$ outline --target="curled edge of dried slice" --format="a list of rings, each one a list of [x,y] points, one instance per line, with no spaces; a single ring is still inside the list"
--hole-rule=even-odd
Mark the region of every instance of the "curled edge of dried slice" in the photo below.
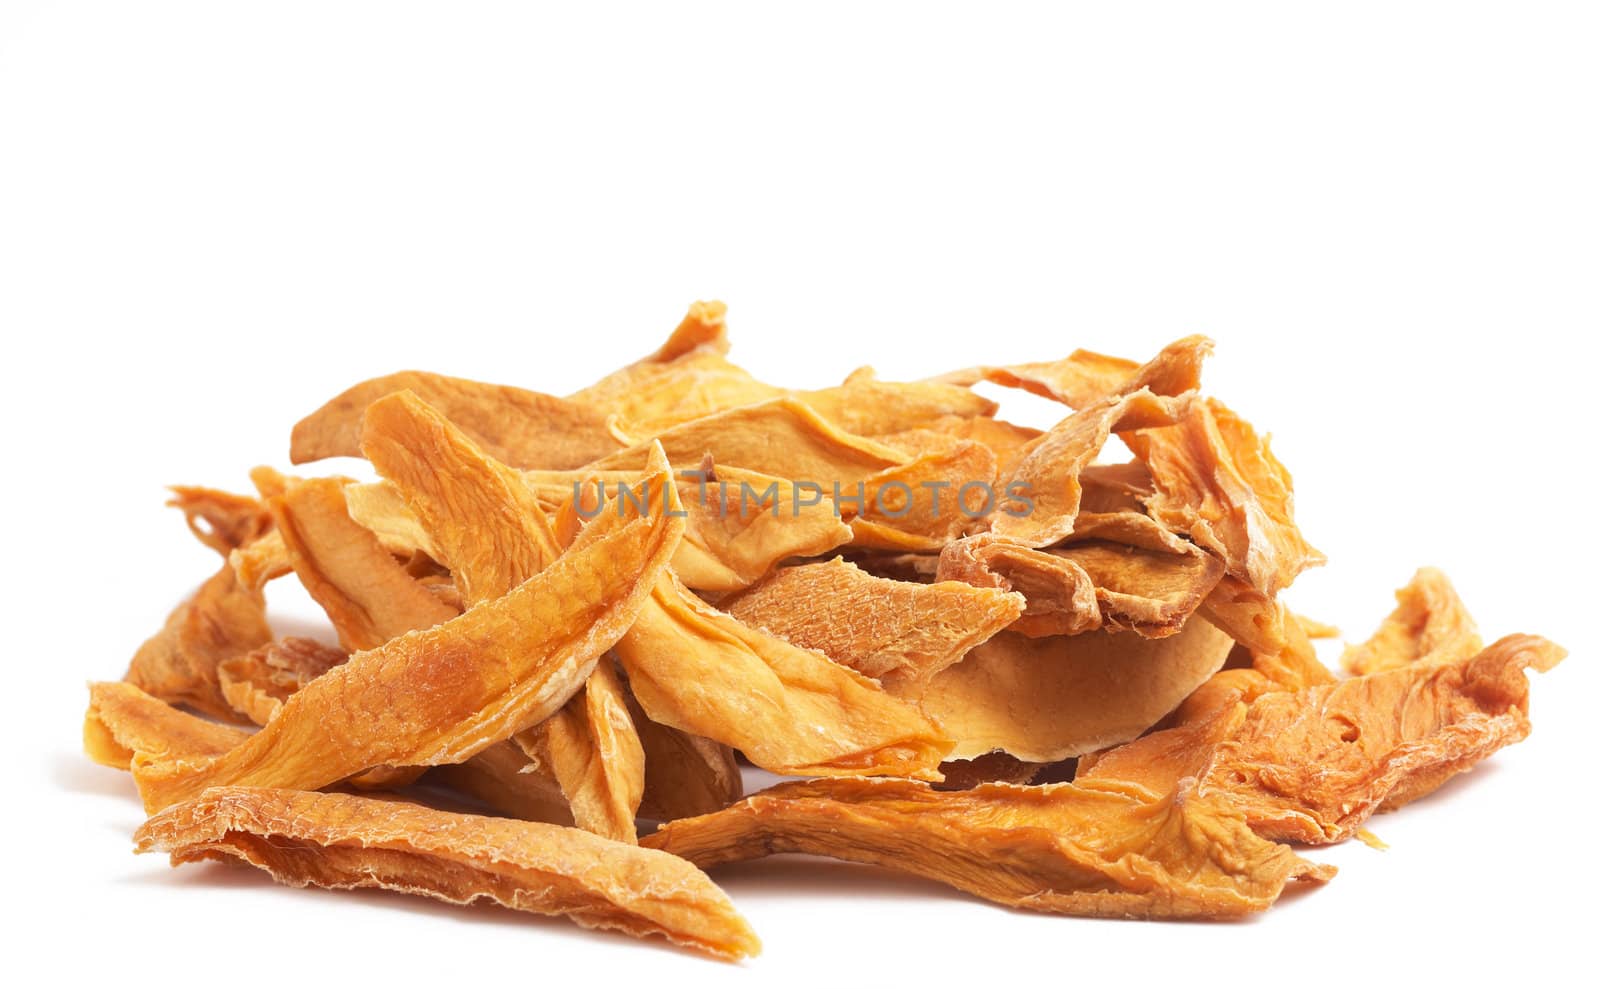
[[[1437,568],[1425,567],[1418,570],[1409,583],[1395,592],[1397,605],[1371,637],[1363,643],[1345,648],[1341,663],[1352,675],[1361,675],[1418,663],[1452,662],[1472,656],[1484,648],[1477,627],[1448,577]]]
[[[483,898],[512,909],[551,916],[565,916],[583,926],[643,936],[655,935],[718,958],[733,960],[759,953],[760,942],[723,892],[695,866],[665,853],[609,841],[579,830],[542,823],[443,812],[408,803],[346,795],[244,787],[218,787],[151,817],[134,835],[138,852],[169,852],[173,865],[226,858],[254,865],[285,885],[333,888],[382,888],[464,905]]]
[[[1188,789],[1156,801],[1137,789],[1112,784],[1020,786],[996,782],[957,792],[941,792],[919,782],[893,779],[832,779],[783,783],[714,814],[669,823],[643,842],[706,867],[791,851],[883,866],[934,880],[994,902],[1027,909],[1088,916],[1142,918],[1216,918],[1240,916],[1268,908],[1291,880],[1326,882],[1335,870],[1300,859],[1289,848],[1258,838],[1227,804],[1201,798]]]
[[[1104,621],[1093,581],[1078,563],[1049,552],[1033,549],[987,532],[948,542],[938,557],[936,576],[941,581],[957,581],[977,587],[992,587],[1021,594],[1025,603],[1024,612],[1011,624],[1011,631],[1031,637],[1075,635],[1100,629]]]
[[[606,412],[590,405],[521,389],[418,371],[403,371],[357,383],[329,401],[292,427],[290,461],[299,464],[335,456],[360,456],[361,419],[368,405],[394,392],[409,390],[440,411],[498,459],[513,466],[558,469],[576,467],[614,451],[619,446],[606,429]]]
[[[258,725],[264,725],[276,715],[283,702],[318,676],[347,660],[349,654],[307,638],[289,636],[222,663],[217,668],[222,692],[234,709]]]
[[[193,758],[219,755],[231,749],[248,737],[248,731],[200,718],[180,710],[126,682],[98,682],[89,684],[90,699],[83,727],[84,752],[95,762],[113,768],[129,770],[134,756],[141,753],[163,758]]]
[[[260,501],[253,497],[205,487],[176,485],[169,488],[173,495],[166,505],[178,508],[184,515],[187,526],[198,540],[225,557],[234,551],[265,536],[272,529],[273,521]]]
[[[1079,349],[1063,360],[1006,366],[981,366],[948,373],[931,380],[971,387],[981,381],[1021,389],[1080,410],[1113,394],[1132,392],[1145,387],[1159,395],[1176,395],[1199,388],[1201,365],[1213,350],[1213,341],[1195,334],[1169,344],[1151,361],[1142,366],[1130,360]]]
[[[583,539],[551,566],[507,594],[430,629],[411,632],[354,656],[292,696],[268,725],[230,753],[207,762],[136,760],[135,777],[148,808],[154,810],[193,796],[210,785],[235,784],[319,788],[375,766],[424,766],[463,761],[482,749],[550,716],[576,692],[603,653],[631,626],[682,535],[682,518],[660,509],[648,515],[608,516],[587,528]],[[658,449],[658,468],[646,478],[648,504],[664,510],[670,475]]]

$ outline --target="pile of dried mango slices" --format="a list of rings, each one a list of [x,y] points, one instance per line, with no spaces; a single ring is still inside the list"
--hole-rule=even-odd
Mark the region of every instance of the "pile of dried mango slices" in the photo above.
[[[131,771],[150,816],[135,841],[174,860],[242,859],[293,885],[386,887],[462,903],[481,898],[735,958],[758,952],[757,937],[701,868],[783,852],[811,853],[907,871],[1013,907],[1094,916],[1222,918],[1268,908],[1290,880],[1321,883],[1333,874],[1284,845],[1338,842],[1358,833],[1370,814],[1412,801],[1529,731],[1527,668],[1549,670],[1565,653],[1541,637],[1513,634],[1486,647],[1447,579],[1422,569],[1373,638],[1346,651],[1342,677],[1319,664],[1308,640],[1333,633],[1277,601],[1298,572],[1323,560],[1294,526],[1290,477],[1252,426],[1197,388],[1209,340],[1182,339],[1145,364],[1080,351],[1059,362],[962,370],[934,380],[892,384],[860,370],[835,387],[803,392],[765,385],[728,360],[722,305],[697,303],[659,351],[566,398],[414,371],[358,383],[294,426],[291,460],[364,456],[380,482],[253,471],[255,496],[177,487],[174,503],[224,563],[137,653],[123,681],[92,684],[84,744],[96,761]],[[265,585],[291,573],[326,613],[340,646],[273,634],[265,615]],[[1057,400],[1070,413],[1047,432],[1006,423],[972,386],[982,380]],[[744,797],[740,761],[796,779]],[[1134,453],[1129,463],[1100,462],[1113,435]]]

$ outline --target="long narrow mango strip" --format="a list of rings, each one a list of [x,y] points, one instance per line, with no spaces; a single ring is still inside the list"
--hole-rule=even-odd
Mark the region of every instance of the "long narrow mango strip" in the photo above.
[[[426,766],[457,762],[550,716],[576,692],[600,658],[632,624],[681,539],[682,519],[661,510],[668,475],[664,468],[649,479],[647,489],[655,494],[652,514],[619,513],[613,523],[504,596],[479,605],[447,623],[396,638],[375,649],[358,653],[293,696],[268,726],[228,754],[207,762],[135,759],[135,777],[148,808],[157,809],[196,795],[211,785],[236,784],[316,789],[378,765]]]
[[[1238,916],[1268,908],[1291,880],[1324,882],[1335,870],[1301,859],[1285,847],[1255,836],[1239,813],[1221,802],[1201,800],[1187,791],[1157,801],[1138,789],[1113,784],[1022,786],[994,782],[961,792],[942,792],[909,780],[829,779],[784,783],[713,814],[671,822],[643,841],[646,846],[669,851],[705,868],[780,853],[804,853],[878,865],[937,881],[992,901],[1031,910],[1091,916],[1161,918]]]
[[[761,943],[724,894],[696,867],[666,853],[628,846],[558,825],[450,813],[403,802],[345,795],[243,787],[218,787],[149,819],[134,836],[138,852],[167,851],[174,865],[220,858],[240,860],[270,873],[276,881],[295,886],[389,889],[461,904],[485,898],[515,910],[569,918],[585,927],[617,930],[636,936],[660,936],[682,946],[727,960],[758,954]]]
[[[535,496],[517,472],[492,460],[453,425],[410,393],[397,393],[369,406],[364,420],[363,451],[378,471],[396,487],[441,554],[440,562],[449,567],[469,607],[505,594],[549,565],[560,554],[555,536]],[[630,720],[621,686],[607,660],[602,660],[576,695],[551,718],[519,735],[517,743],[555,777],[579,827],[623,841],[636,842],[635,817],[644,788],[644,753]]]
[[[141,753],[160,758],[204,758],[223,754],[250,737],[247,731],[201,718],[178,709],[126,682],[99,682],[90,685],[90,700],[84,723],[83,738],[85,751],[96,763],[128,771],[136,754]]]

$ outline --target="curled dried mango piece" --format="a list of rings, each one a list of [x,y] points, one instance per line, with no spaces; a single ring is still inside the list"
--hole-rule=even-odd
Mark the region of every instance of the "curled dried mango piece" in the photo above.
[[[1436,568],[1426,567],[1418,570],[1410,582],[1396,592],[1397,607],[1366,642],[1346,649],[1341,662],[1349,673],[1361,675],[1416,663],[1449,663],[1470,657],[1482,649],[1483,643],[1475,624],[1448,578]]]
[[[1527,668],[1547,672],[1566,655],[1563,649],[1537,636],[1515,635],[1501,639],[1470,659],[1451,663],[1410,665],[1294,692],[1272,692],[1255,699],[1240,727],[1217,746],[1202,779],[1202,792],[1219,792],[1244,812],[1257,832],[1267,837],[1318,844],[1347,839],[1380,805],[1392,808],[1424,795],[1500,748],[1526,738],[1529,731]]]
[[[1158,722],[1223,664],[1232,644],[1223,633],[1202,620],[1192,619],[1179,634],[1157,640],[1104,631],[1034,639],[1007,631],[974,648],[965,659],[936,676],[921,699],[922,708],[956,741],[953,757],[970,758],[998,749],[1029,762],[1051,763],[1133,739]]]
[[[783,783],[717,813],[670,823],[643,842],[705,867],[787,852],[819,855],[882,866],[937,881],[991,901],[1025,909],[1088,916],[1140,918],[1223,918],[1265,910],[1291,880],[1325,882],[1335,870],[1303,860],[1285,847],[1256,837],[1236,810],[1187,791],[1159,800],[1116,784],[1017,786],[996,782],[957,792],[943,792],[911,780],[832,779]]]
[[[1180,629],[1222,578],[1225,567],[1221,560],[1187,542],[1172,537],[1146,516],[1121,513],[1095,516],[1091,521],[1082,517],[1069,543],[1050,552],[1078,566],[1092,583],[1104,627],[1132,630],[1149,638],[1172,634]]]
[[[1309,638],[1297,617],[1280,602],[1275,601],[1237,577],[1225,575],[1201,604],[1199,613],[1229,635],[1249,654],[1253,670],[1279,690],[1333,682],[1334,676],[1318,659]]]
[[[836,496],[838,509],[849,522],[853,532],[852,546],[905,551],[938,551],[993,505],[991,493],[997,464],[993,451],[977,442],[960,441],[919,456],[905,464],[878,472],[853,487],[842,487]]]
[[[937,577],[942,581],[959,581],[978,587],[991,587],[1021,593],[1025,602],[1024,612],[1011,624],[1011,631],[1032,637],[1075,635],[1102,627],[1102,617],[1094,583],[1080,565],[1062,556],[1038,550],[984,532],[949,543],[938,557]]]
[[[1293,521],[1293,482],[1287,470],[1272,454],[1265,438],[1220,402],[1208,399],[1190,404],[1174,424],[1155,428],[1127,427],[1121,437],[1150,471],[1157,492],[1145,502],[1150,515],[1169,529],[1185,534],[1227,562],[1229,574],[1241,579],[1271,599],[1305,569],[1325,562],[1325,558],[1304,539]]]
[[[147,807],[157,809],[196,795],[210,785],[235,784],[319,788],[377,765],[426,766],[459,761],[550,716],[576,692],[603,653],[630,627],[681,536],[682,520],[661,510],[668,478],[664,468],[650,479],[645,496],[657,511],[648,515],[606,516],[590,527],[595,535],[504,596],[478,605],[448,622],[402,636],[355,655],[290,698],[267,726],[233,751],[207,762],[147,760],[134,768]]]
[[[1061,361],[1004,366],[982,366],[949,373],[934,380],[968,386],[984,381],[1019,389],[1060,402],[1074,409],[1083,409],[1112,395],[1130,393],[1146,388],[1159,395],[1176,395],[1199,388],[1201,364],[1213,349],[1213,341],[1197,335],[1184,338],[1165,347],[1158,356],[1144,365],[1125,359],[1079,349]]]
[[[114,768],[128,770],[136,752],[162,758],[188,758],[214,756],[226,752],[249,736],[244,730],[204,719],[182,711],[126,682],[102,682],[90,684],[90,700],[83,728],[84,750],[95,762]]]
[[[668,854],[609,841],[574,829],[540,823],[448,813],[394,800],[246,787],[218,787],[152,817],[134,835],[138,852],[169,852],[173,864],[220,859],[240,861],[263,870],[285,885],[333,888],[383,888],[463,904],[485,898],[512,909],[568,918],[585,927],[618,930],[638,937],[654,935],[719,958],[734,959],[759,953],[760,943],[725,895],[695,867]]]
[[[640,706],[656,722],[730,745],[767,770],[788,775],[900,775],[932,778],[949,744],[937,727],[910,705],[888,694],[875,682],[825,656],[750,627],[692,595],[669,573],[657,582],[649,602],[615,648]]]
[[[225,557],[235,550],[261,538],[271,531],[273,522],[266,509],[258,499],[210,488],[194,486],[171,486],[173,497],[167,504],[180,509],[191,532],[203,543]]]
[[[377,537],[349,516],[342,482],[325,478],[295,482],[269,503],[296,573],[308,593],[326,611],[346,650],[370,649],[412,629],[427,628],[454,617],[459,613],[412,578],[381,545]]]
[[[723,808],[743,795],[742,776],[733,750],[724,744],[651,721],[625,686],[626,699],[645,755],[644,789],[638,810],[641,816],[658,821],[667,821],[710,813]]]
[[[812,649],[881,682],[893,694],[913,697],[921,693],[929,679],[1017,619],[1024,604],[1019,595],[953,581],[924,584],[876,578],[842,559],[783,568],[762,583],[722,603],[728,613],[749,626],[767,631],[803,648]]]
[[[355,384],[295,425],[291,437],[291,462],[299,464],[335,456],[360,456],[362,417],[369,404],[398,391],[409,391],[436,408],[500,461],[516,466],[556,469],[576,467],[612,452],[619,446],[607,429],[604,409],[510,386],[496,385],[419,371],[403,371]]]
[[[170,703],[187,705],[207,714],[229,720],[241,720],[222,693],[217,670],[221,663],[270,642],[273,636],[266,619],[264,598],[259,590],[242,584],[231,564],[226,564],[168,616],[162,630],[145,642],[132,659],[124,679],[145,692]]]
[[[1081,503],[1083,488],[1081,474],[1102,449],[1112,433],[1171,424],[1184,414],[1190,403],[1187,397],[1165,398],[1145,389],[1125,395],[1113,396],[1069,416],[1036,441],[1008,476],[997,501],[997,509],[989,517],[989,532],[1036,549],[1050,546],[1071,534]]]

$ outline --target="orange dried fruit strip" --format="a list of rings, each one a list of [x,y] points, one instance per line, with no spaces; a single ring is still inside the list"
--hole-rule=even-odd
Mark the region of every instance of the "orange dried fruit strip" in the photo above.
[[[1191,404],[1188,397],[1164,398],[1144,389],[1124,396],[1113,396],[1069,416],[1036,441],[1011,472],[1000,489],[996,510],[989,517],[989,532],[1033,548],[1048,547],[1071,534],[1081,504],[1083,486],[1080,474],[1100,452],[1113,432],[1172,424]]]
[[[436,784],[474,799],[500,814],[519,819],[571,826],[575,823],[570,805],[553,776],[535,770],[522,750],[511,740],[489,746],[463,763],[441,765],[428,770],[422,779],[425,784]]]
[[[560,553],[555,536],[534,494],[516,471],[494,461],[434,410],[409,393],[397,393],[370,405],[366,413],[362,447],[371,462],[396,488],[418,518],[470,606],[501,597],[548,566]],[[628,842],[636,841],[634,817],[643,789],[644,757],[609,659],[601,661],[566,706],[516,739],[537,766],[552,775],[571,804],[575,821],[586,830]],[[654,507],[663,512],[675,509],[665,502]],[[674,491],[669,483],[660,494]]]
[[[831,388],[791,393],[826,419],[846,431],[861,436],[876,437],[950,417],[966,418],[992,416],[998,407],[996,403],[963,387],[935,382],[904,383],[879,380],[874,375],[857,372],[841,385]]]
[[[1029,762],[1053,762],[1131,740],[1157,723],[1223,664],[1231,644],[1225,635],[1209,624],[1195,618],[1179,634],[1155,640],[1104,631],[1036,639],[1005,631],[973,649],[966,658],[935,676],[920,704],[955,741],[954,758],[971,758],[998,749]]]
[[[143,644],[132,659],[124,679],[145,692],[170,703],[187,705],[209,715],[230,720],[240,720],[222,693],[217,670],[219,664],[269,642],[273,638],[265,616],[265,602],[260,590],[242,585],[231,565],[226,564],[169,615],[162,629]]]
[[[831,659],[879,681],[893,694],[913,697],[921,693],[930,677],[964,657],[970,649],[1012,623],[1022,613],[1022,597],[996,588],[976,587],[954,581],[926,584],[889,580],[869,575],[851,563],[836,558],[827,562],[783,568],[753,588],[721,603],[725,611],[745,624],[774,634],[798,646],[819,651]]]
[[[424,588],[383,547],[376,536],[349,517],[343,485],[339,480],[322,478],[296,482],[269,502],[295,571],[308,593],[326,611],[347,651],[371,649],[409,630],[431,627],[454,617],[458,612]]]
[[[90,699],[83,730],[84,751],[96,762],[114,768],[128,770],[136,752],[162,758],[189,758],[213,756],[226,752],[249,736],[244,730],[197,717],[180,710],[126,682],[101,682],[90,684]]]
[[[920,455],[906,464],[875,473],[857,485],[841,487],[837,507],[853,529],[852,546],[905,551],[937,551],[990,509],[997,461],[993,452],[978,442],[961,441],[939,450]]]
[[[219,664],[218,671],[222,692],[234,709],[259,726],[267,723],[289,697],[311,681],[347,659],[348,653],[306,638],[290,636],[268,644],[246,654]]]
[[[1201,364],[1213,349],[1213,342],[1202,336],[1190,336],[1170,344],[1153,360],[1142,366],[1133,361],[1081,350],[1062,360],[1000,367],[984,366],[947,373],[934,380],[968,386],[984,381],[1019,389],[1063,403],[1075,409],[1083,409],[1111,395],[1130,393],[1146,387],[1158,395],[1176,395],[1199,388]]]
[[[652,820],[665,821],[711,813],[743,796],[742,776],[733,750],[724,744],[651,721],[625,686],[626,701],[645,754],[645,781],[638,814]]]
[[[888,694],[875,682],[817,652],[750,627],[692,595],[669,573],[658,581],[647,604],[615,648],[639,704],[654,721],[730,745],[763,769],[790,775],[901,775],[937,778],[936,767],[950,745],[938,728],[910,705]]]
[[[318,788],[378,765],[424,766],[463,761],[482,749],[550,716],[577,691],[600,657],[632,623],[681,536],[682,520],[660,511],[668,473],[663,465],[648,481],[655,514],[597,520],[594,536],[506,595],[477,606],[445,624],[407,634],[354,656],[296,693],[266,727],[230,753],[209,762],[147,762],[136,766],[135,776],[148,807],[156,809],[195,795],[209,785],[232,784]]]
[[[1253,670],[1277,688],[1288,689],[1333,682],[1334,676],[1317,658],[1313,646],[1296,616],[1281,603],[1268,597],[1237,577],[1225,575],[1198,608],[1198,613],[1223,630],[1250,654]]]
[[[1346,648],[1341,663],[1349,673],[1360,675],[1417,663],[1453,662],[1476,654],[1484,647],[1478,630],[1451,582],[1440,570],[1426,566],[1418,570],[1410,582],[1396,592],[1397,606],[1367,642]]]
[[[1108,628],[1130,630],[1151,638],[1177,632],[1223,576],[1224,566],[1220,560],[1188,543],[1178,552],[1136,545],[1117,539],[1080,539],[1050,552],[1080,567],[1093,584],[1103,624]]]
[[[1134,788],[1064,783],[1031,787],[994,783],[959,792],[941,792],[919,782],[889,779],[834,779],[783,783],[714,814],[672,822],[644,840],[644,845],[668,851],[704,867],[792,851],[884,866],[940,882],[995,902],[1026,909],[1087,916],[1163,918],[1222,918],[1263,910],[1274,902],[1290,880],[1325,882],[1335,870],[1305,861],[1283,846],[1258,838],[1230,806],[1185,792],[1156,801]]]
[[[1190,404],[1175,424],[1154,428],[1129,427],[1120,436],[1150,470],[1157,492],[1145,502],[1151,516],[1173,531],[1185,534],[1227,562],[1228,571],[1271,599],[1305,569],[1325,562],[1325,557],[1306,542],[1294,522],[1292,478],[1251,426],[1214,398]]]
[[[166,504],[180,509],[191,532],[203,543],[225,557],[235,550],[265,536],[272,528],[272,520],[265,507],[255,498],[210,488],[194,486],[172,486],[173,498]]]
[[[654,935],[719,958],[734,959],[759,953],[759,941],[725,896],[702,872],[680,859],[554,825],[450,813],[393,800],[246,787],[218,787],[152,817],[134,835],[138,852],[170,852],[172,864],[221,859],[249,863],[288,885],[333,888],[383,888],[463,904],[485,898],[512,909],[570,918],[584,927],[618,930],[638,937]]]
[[[294,425],[291,440],[291,462],[298,464],[335,456],[360,456],[361,418],[369,404],[397,391],[410,391],[443,413],[495,457],[514,466],[560,469],[579,466],[619,448],[607,429],[604,409],[510,386],[490,384],[418,371],[403,371],[355,384]]]
[[[1381,805],[1392,808],[1424,795],[1500,748],[1524,739],[1529,733],[1527,668],[1547,672],[1565,656],[1565,650],[1539,637],[1516,635],[1501,639],[1470,659],[1453,663],[1411,665],[1295,692],[1273,692],[1254,700],[1241,727],[1217,747],[1202,780],[1203,791],[1222,793],[1246,814],[1257,831],[1267,837],[1311,843],[1335,842],[1350,836]]]

